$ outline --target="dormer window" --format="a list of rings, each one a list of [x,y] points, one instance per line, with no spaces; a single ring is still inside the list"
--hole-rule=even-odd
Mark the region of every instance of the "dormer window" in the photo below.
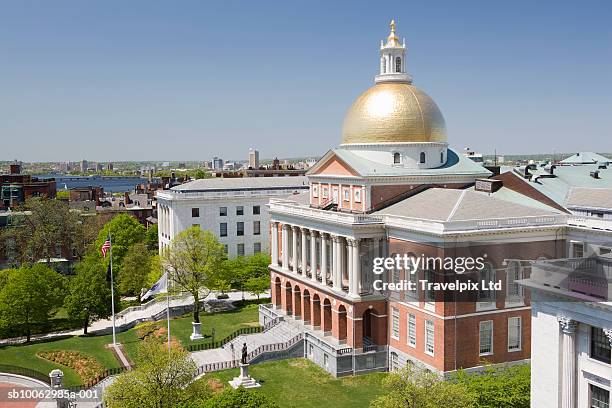
[[[400,57],[396,57],[395,62],[395,72],[400,73],[401,71],[401,59]]]
[[[424,164],[426,161],[426,157],[425,152],[421,152],[420,155],[420,163]]]
[[[397,152],[393,154],[393,163],[396,164],[400,164],[401,162],[401,157],[400,153],[397,153]]]

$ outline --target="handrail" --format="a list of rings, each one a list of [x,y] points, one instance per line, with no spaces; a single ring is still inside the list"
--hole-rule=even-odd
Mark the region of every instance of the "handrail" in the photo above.
[[[241,328],[236,330],[232,333],[219,341],[194,344],[187,346],[187,350],[190,352],[200,351],[223,347],[227,343],[241,335],[249,334],[253,334],[260,333],[264,331],[264,326],[258,326],[256,327],[249,327]]]
[[[5,373],[26,376],[24,377],[29,377],[47,384],[50,384],[50,379],[49,375],[36,370],[24,367],[2,364],[0,364],[0,373]]]

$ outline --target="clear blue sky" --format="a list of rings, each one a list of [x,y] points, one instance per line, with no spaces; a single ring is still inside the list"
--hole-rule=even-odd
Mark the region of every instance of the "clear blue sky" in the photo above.
[[[605,0],[569,1],[264,1],[114,1],[4,1],[0,2],[0,160],[49,161],[72,160],[206,160],[214,155],[236,159],[246,158],[249,146],[258,147],[263,158],[320,155],[339,143],[342,120],[352,101],[372,84],[378,67],[378,44],[388,33],[388,22],[393,17],[408,46],[408,68],[418,86],[435,99],[446,118],[450,144],[458,149],[468,146],[477,151],[503,154],[585,150],[612,151],[612,2]]]

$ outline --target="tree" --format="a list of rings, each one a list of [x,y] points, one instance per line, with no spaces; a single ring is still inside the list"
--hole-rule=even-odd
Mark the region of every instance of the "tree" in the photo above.
[[[206,298],[218,280],[218,275],[225,257],[224,247],[210,231],[204,231],[197,227],[191,227],[178,234],[172,241],[169,247],[162,255],[162,263],[168,271],[172,281],[178,288],[190,293],[194,297],[193,314],[195,323],[199,323],[200,299]]]
[[[505,367],[489,367],[480,373],[467,373],[461,370],[453,380],[463,385],[477,398],[476,405],[479,408],[530,408],[530,366],[526,364]]]
[[[83,226],[77,213],[71,212],[67,203],[60,200],[41,198],[30,198],[10,217],[10,225],[2,234],[2,240],[11,243],[11,248],[15,254],[15,265],[22,265],[32,264],[42,259],[46,260],[49,266],[51,258],[56,257],[58,248],[73,251],[78,255],[84,253]]]
[[[256,391],[249,391],[240,386],[238,389],[228,388],[222,392],[214,396],[202,405],[199,405],[200,408],[234,408],[238,407],[243,408],[278,408],[277,404],[261,393]]]
[[[270,278],[266,276],[261,277],[257,277],[249,278],[246,282],[244,288],[252,294],[257,296],[259,300],[260,295],[266,292],[270,287]]]
[[[159,255],[154,255],[151,259],[150,265],[150,269],[147,274],[144,287],[149,288],[155,284],[159,280],[163,273],[163,268],[161,258]]]
[[[58,273],[44,265],[39,263],[31,267],[25,267],[9,272],[6,282],[0,291],[0,327],[9,328],[12,332],[27,336],[27,341],[30,342],[32,327],[46,325],[52,315],[62,303],[64,295],[64,278]]]
[[[145,236],[145,240],[147,248],[152,251],[157,251],[159,247],[158,229],[158,225],[156,224],[151,224],[146,231]]]
[[[118,283],[120,294],[139,295],[142,288],[146,286],[146,282],[147,276],[151,270],[151,265],[152,257],[145,242],[138,242],[130,247],[125,255],[120,273],[118,275]]]
[[[475,408],[475,398],[463,385],[448,381],[436,374],[426,370],[418,369],[410,365],[408,365],[396,372],[390,373],[383,383],[384,387],[389,390],[388,394],[379,397],[370,403],[371,408],[437,408],[441,407],[450,408]]]
[[[110,285],[106,278],[105,266],[101,263],[98,257],[92,254],[76,265],[76,275],[71,278],[68,287],[68,294],[64,301],[64,305],[68,314],[71,318],[80,320],[83,324],[84,334],[87,334],[87,330],[90,322],[97,319],[108,318],[111,314],[111,294]]]
[[[114,272],[119,277],[122,266],[123,259],[131,246],[144,240],[145,236],[145,228],[134,218],[126,214],[119,214],[113,218],[103,226],[99,233],[95,243],[95,249],[99,250],[108,236],[110,231],[112,241],[113,267]],[[109,263],[109,257],[107,256],[105,263]]]
[[[248,278],[269,277],[269,270],[268,268],[271,262],[270,255],[266,253],[260,252],[247,257],[246,262],[246,266]]]
[[[162,408],[178,406],[187,402],[196,404],[205,402],[211,395],[211,391],[206,382],[200,381],[194,381],[197,371],[197,367],[186,351],[179,346],[175,345],[169,351],[166,344],[153,339],[148,339],[139,343],[135,369],[120,375],[104,392],[105,405],[109,408]]]

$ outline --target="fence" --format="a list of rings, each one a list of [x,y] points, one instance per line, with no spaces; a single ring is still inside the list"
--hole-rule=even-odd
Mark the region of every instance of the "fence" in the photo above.
[[[50,378],[48,374],[40,372],[36,370],[23,367],[1,364],[0,365],[0,373],[2,372],[11,374],[20,375],[38,380],[43,382],[50,385]]]
[[[223,339],[219,341],[204,343],[189,345],[186,349],[191,352],[198,351],[207,350],[221,347],[238,336],[242,335],[260,333],[264,331],[264,327],[260,326],[255,327],[251,327],[243,328],[237,330]]]

